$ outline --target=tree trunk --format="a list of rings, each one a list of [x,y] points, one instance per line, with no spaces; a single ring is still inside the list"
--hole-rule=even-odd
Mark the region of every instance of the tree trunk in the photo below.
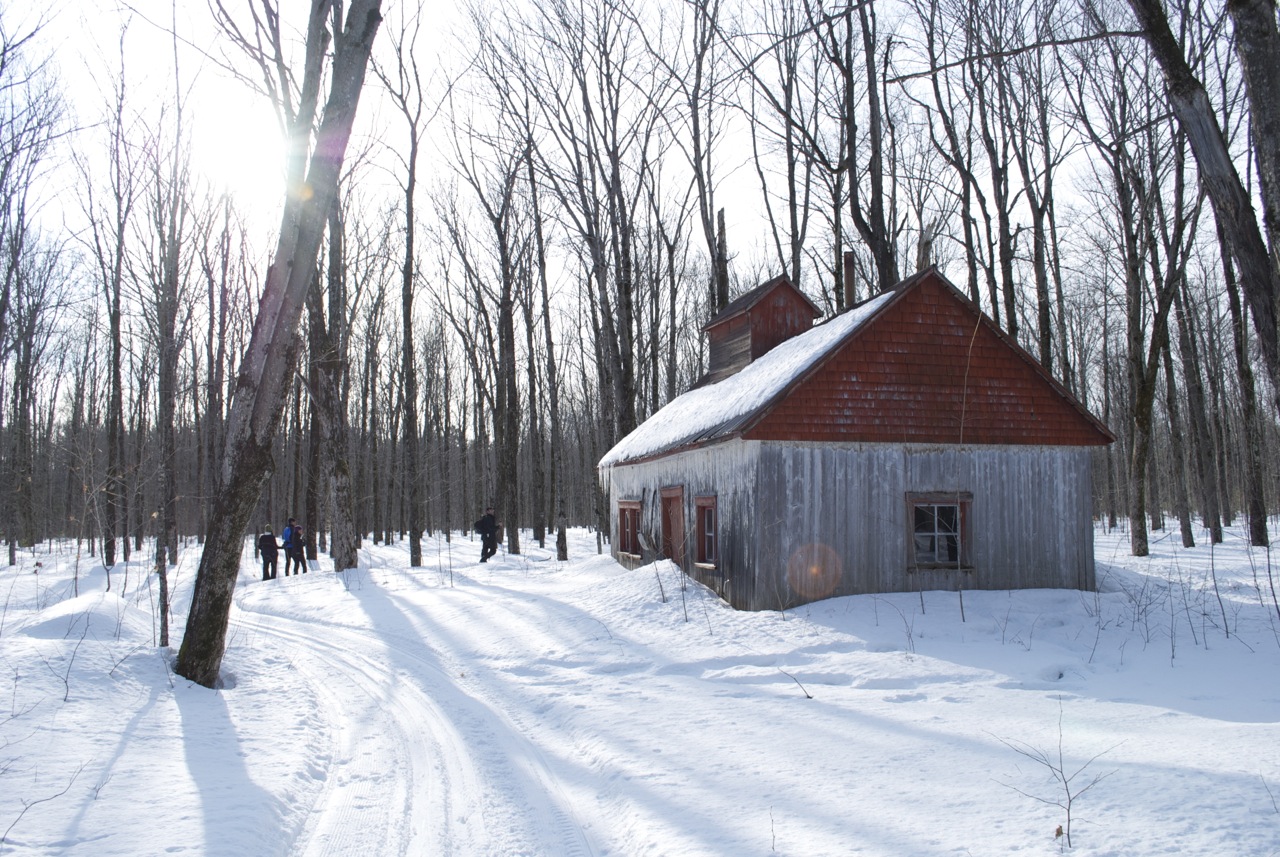
[[[286,385],[296,357],[298,320],[315,267],[329,211],[332,207],[374,37],[381,21],[379,0],[352,0],[344,29],[334,35],[331,87],[306,177],[307,195],[291,193],[286,201],[274,262],[269,269],[253,332],[239,371],[227,426],[227,440],[221,476],[213,501],[214,516],[198,571],[186,630],[175,669],[180,675],[209,688],[216,684],[224,652],[233,594],[249,518],[272,469],[271,448],[279,422]],[[323,0],[315,0],[317,6],[327,6]]]
[[[1213,462],[1214,452],[1207,416],[1207,404],[1204,392],[1198,350],[1195,346],[1184,283],[1175,296],[1175,318],[1178,326],[1179,346],[1184,374],[1195,467],[1200,497],[1199,507],[1204,525],[1209,531],[1211,544],[1220,544],[1223,538],[1219,498]]]
[[[1201,183],[1211,202],[1225,242],[1224,248],[1235,260],[1276,397],[1275,405],[1280,411],[1280,343],[1278,339],[1276,298],[1280,291],[1280,275],[1275,258],[1268,253],[1247,189],[1240,180],[1212,106],[1201,82],[1195,76],[1173,34],[1159,0],[1127,0],[1144,30],[1147,42],[1164,75],[1170,105],[1190,143],[1198,165]],[[1280,106],[1274,98],[1279,84],[1266,82],[1280,73],[1280,65],[1274,58],[1275,6],[1263,0],[1234,0],[1227,6],[1237,24],[1237,49],[1243,57],[1253,119],[1260,167],[1270,164],[1270,180],[1259,170],[1263,193],[1272,206],[1280,206],[1280,161],[1277,157],[1280,135]]]
[[[1166,389],[1166,398],[1170,431],[1170,448],[1171,454],[1173,507],[1178,519],[1183,548],[1195,548],[1194,532],[1190,512],[1186,474],[1186,454],[1182,439],[1182,427],[1180,411],[1178,405],[1178,394],[1170,346],[1166,339],[1162,352]]]
[[[359,539],[356,528],[351,476],[348,413],[341,388],[347,362],[345,237],[339,206],[335,204],[329,214],[329,246],[330,254],[328,276],[329,314],[327,326],[319,319],[324,335],[318,343],[320,347],[316,353],[317,381],[315,392],[321,429],[319,441],[324,453],[331,540],[330,549],[336,572],[358,567]]]
[[[1280,98],[1280,33],[1277,22],[1276,0],[1227,0],[1226,7],[1233,21],[1235,33],[1234,44],[1241,63],[1249,105],[1249,123],[1252,133],[1259,186],[1263,205],[1262,221],[1272,253],[1273,276],[1280,280],[1280,261],[1275,254],[1280,253]],[[1277,299],[1277,281],[1273,281],[1271,294],[1273,301]]]
[[[411,140],[408,158],[408,175],[405,187],[405,247],[402,271],[401,317],[402,333],[402,366],[403,408],[402,441],[405,467],[402,475],[406,481],[407,526],[409,533],[410,567],[422,566],[422,496],[417,382],[413,324],[415,245],[415,206],[417,142],[416,132]]]
[[[1268,547],[1269,541],[1264,490],[1265,481],[1262,450],[1262,429],[1258,412],[1256,386],[1249,354],[1247,329],[1234,270],[1229,256],[1224,253],[1222,259],[1232,329],[1235,360],[1240,383],[1244,449],[1242,466],[1244,483],[1245,510],[1248,521],[1250,544],[1259,547]]]

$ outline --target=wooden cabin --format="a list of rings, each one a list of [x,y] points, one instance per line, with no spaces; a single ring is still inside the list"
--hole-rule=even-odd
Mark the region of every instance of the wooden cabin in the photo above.
[[[673,400],[610,450],[598,464],[611,501],[612,553],[627,566],[667,557],[741,610],[780,609],[832,596],[925,590],[1095,587],[1092,523],[1091,450],[1115,438],[1023,349],[932,267],[874,298],[815,326],[818,309],[782,276],[737,299],[706,324],[711,356],[708,372],[691,390]]]

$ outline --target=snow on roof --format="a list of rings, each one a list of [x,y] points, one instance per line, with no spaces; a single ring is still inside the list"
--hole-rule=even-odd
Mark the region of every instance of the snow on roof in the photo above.
[[[735,374],[717,383],[691,390],[675,398],[615,445],[599,462],[600,469],[730,433],[766,405],[809,368],[828,354],[897,293],[890,290],[795,337],[780,344]]]

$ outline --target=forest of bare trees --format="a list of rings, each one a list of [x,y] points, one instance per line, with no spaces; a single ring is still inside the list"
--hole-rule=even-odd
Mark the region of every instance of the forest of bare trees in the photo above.
[[[830,314],[864,300],[920,267],[934,263],[1111,428],[1119,440],[1096,458],[1096,511],[1108,526],[1127,526],[1136,555],[1160,532],[1190,544],[1222,539],[1222,527],[1243,519],[1253,544],[1265,544],[1280,488],[1276,293],[1280,287],[1280,38],[1269,0],[1198,3],[1157,0],[769,0],[554,0],[533,4],[468,3],[451,19],[417,0],[313,0],[308,20],[270,0],[210,0],[204,36],[188,32],[164,2],[123,10],[87,60],[53,38],[58,21],[0,11],[0,505],[9,554],[53,538],[71,538],[109,567],[145,547],[162,577],[179,553],[295,516],[310,523],[308,552],[331,551],[348,568],[361,541],[407,540],[416,565],[423,533],[463,530],[492,501],[512,552],[573,525],[604,526],[595,461],[704,371],[701,324],[736,294],[783,272]],[[270,104],[286,143],[279,207],[265,221],[195,169],[193,127],[212,76],[239,98]],[[70,62],[94,63],[92,91],[65,85]],[[159,50],[136,56],[138,33]]]

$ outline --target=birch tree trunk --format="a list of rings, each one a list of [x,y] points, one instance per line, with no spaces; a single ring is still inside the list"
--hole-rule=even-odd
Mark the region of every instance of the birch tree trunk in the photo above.
[[[297,347],[299,317],[315,267],[350,136],[374,38],[381,20],[380,0],[352,0],[344,27],[333,35],[333,63],[330,88],[303,185],[289,188],[274,262],[269,269],[251,339],[238,372],[227,423],[224,458],[214,498],[210,531],[198,570],[187,626],[175,669],[180,675],[207,687],[215,686],[225,650],[227,626],[249,517],[272,470],[271,446],[277,429]],[[307,47],[309,61],[301,91],[318,92],[327,35],[314,23],[332,9],[329,0],[313,0]]]

